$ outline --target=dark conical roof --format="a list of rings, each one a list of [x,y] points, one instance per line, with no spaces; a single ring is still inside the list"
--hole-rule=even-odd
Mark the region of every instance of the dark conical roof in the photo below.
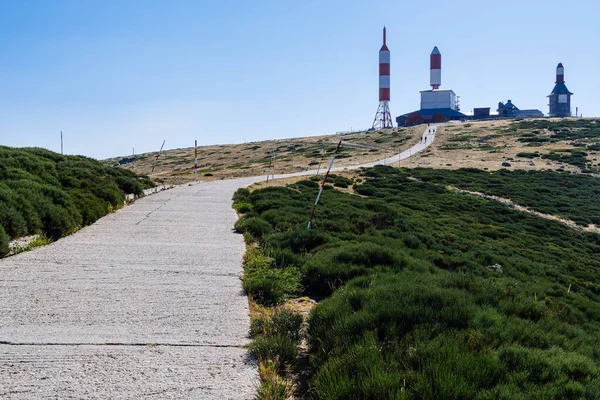
[[[565,83],[556,83],[556,84],[552,92],[551,92],[550,96],[555,95],[563,95],[565,94],[572,95],[574,94],[570,92],[566,86]]]

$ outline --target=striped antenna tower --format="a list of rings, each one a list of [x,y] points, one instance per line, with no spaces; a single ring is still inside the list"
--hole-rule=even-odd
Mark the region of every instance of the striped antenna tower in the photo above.
[[[372,129],[381,129],[392,128],[393,126],[391,115],[389,108],[390,96],[390,52],[386,43],[386,29],[384,26],[383,31],[383,44],[379,52],[379,105],[374,119]]]
[[[197,140],[195,140],[195,149],[194,168],[194,180],[197,181],[198,179],[198,153]]]
[[[430,56],[430,85],[432,88],[432,90],[437,90],[441,85],[441,54],[437,46],[435,46]]]

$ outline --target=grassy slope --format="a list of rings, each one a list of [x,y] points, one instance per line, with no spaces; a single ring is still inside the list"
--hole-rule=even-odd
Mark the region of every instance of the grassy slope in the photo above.
[[[504,120],[477,122],[471,122],[464,124],[451,124],[441,129],[434,145],[428,152],[411,160],[403,166],[416,166],[452,169],[468,167],[493,170],[503,168],[502,163],[508,161],[510,169],[540,170],[564,170],[574,172],[599,172],[598,154],[600,137],[600,125],[598,119],[544,119],[518,121]]]
[[[57,239],[82,226],[90,224],[106,214],[111,210],[123,206],[125,193],[142,194],[142,189],[152,184],[149,179],[140,177],[126,170],[106,166],[96,160],[79,156],[64,156],[47,150],[36,148],[17,149],[6,147],[0,147],[0,257],[8,253],[7,241],[11,238],[16,238],[26,235],[41,233],[49,238]]]
[[[407,398],[426,399],[595,399],[600,397],[600,261],[600,237],[509,209],[503,205],[452,192],[444,188],[459,181],[509,197],[511,188],[518,187],[521,197],[535,203],[536,193],[565,175],[545,173],[531,180],[531,174],[506,172],[482,178],[476,171],[414,171],[380,167],[364,171],[363,181],[354,188],[360,196],[325,190],[312,231],[305,231],[305,222],[316,193],[314,182],[303,181],[286,188],[272,188],[236,194],[236,207],[246,212],[236,228],[259,243],[263,257],[246,270],[245,289],[267,303],[299,294],[294,290],[300,283],[304,293],[324,298],[311,315],[309,333],[312,374],[312,392],[319,399]],[[569,190],[580,193],[578,204],[560,206],[573,215],[596,199],[584,196],[591,181],[572,179]],[[501,264],[501,273],[486,267]]]
[[[511,172],[501,170],[490,173],[475,169],[466,169],[447,171],[420,168],[401,172],[420,180],[445,186],[450,185],[457,188],[471,191],[480,192],[490,195],[509,198],[515,203],[542,213],[556,216],[573,221],[582,226],[593,224],[600,227],[600,186],[597,178],[584,174],[573,174],[557,173],[550,171],[525,171],[519,170]]]
[[[322,168],[326,166],[340,138],[336,135],[322,136],[247,143],[234,145],[202,146],[198,150],[199,177],[203,180],[207,180],[248,176],[266,175],[272,154],[274,154],[274,173],[279,174],[293,172],[308,168],[317,169],[322,160]],[[336,161],[336,166],[355,165],[380,159],[401,148],[405,149],[417,143],[423,130],[422,126],[410,128],[397,128],[391,131],[376,131],[364,133],[344,135],[345,144]],[[158,180],[168,183],[178,183],[187,182],[193,179],[194,148],[170,150],[163,152],[152,173],[156,153],[141,154],[134,157],[119,157],[105,160],[106,165],[117,165],[141,173],[150,174]]]
[[[600,129],[597,119],[545,119],[519,121],[501,120],[452,124],[440,128],[435,142],[428,150],[402,162],[402,166],[453,169],[468,167],[493,170],[502,169],[502,162],[510,162],[510,169],[540,170],[545,169],[554,170],[559,168],[574,172],[597,172],[599,167],[598,152],[600,148]],[[275,155],[274,169],[277,174],[296,171],[303,168],[317,168],[325,151],[325,165],[340,136],[326,136],[288,139],[232,145],[206,146],[200,147],[198,156],[200,179],[207,180],[266,174],[273,150]],[[405,149],[417,143],[426,126],[344,135],[345,148],[336,162],[337,166],[355,165],[376,160],[399,149]],[[156,153],[141,154],[134,157],[116,157],[104,161],[106,165],[116,165],[145,174],[152,174],[156,179],[169,183],[181,183],[193,180],[194,149],[189,148],[164,151],[152,172]]]

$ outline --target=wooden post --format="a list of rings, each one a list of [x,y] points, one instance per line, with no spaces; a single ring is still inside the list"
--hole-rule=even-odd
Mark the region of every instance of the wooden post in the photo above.
[[[198,155],[197,140],[195,140],[195,149],[194,168],[194,180],[197,181],[198,179],[198,159],[197,161]]]

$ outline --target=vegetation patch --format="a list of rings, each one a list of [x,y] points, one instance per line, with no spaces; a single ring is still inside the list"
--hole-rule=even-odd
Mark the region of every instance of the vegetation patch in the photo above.
[[[534,158],[539,158],[540,156],[541,155],[537,152],[521,152],[516,154],[517,157],[533,159]]]
[[[95,160],[81,156],[65,156],[40,148],[26,148],[18,149],[0,146],[0,256],[6,255],[5,236],[14,239],[23,236],[41,234],[50,240],[56,240],[72,232],[82,226],[89,225],[109,212],[123,206],[126,194],[143,195],[143,189],[155,185],[148,177],[137,175],[129,170],[106,166]]]
[[[556,150],[552,151],[552,149],[549,154],[542,155],[542,159],[547,159],[558,162],[572,165],[576,166],[580,168],[584,168],[588,162],[587,157],[588,154],[583,150],[579,148],[574,149]]]
[[[322,299],[310,314],[308,333],[310,360],[310,395],[319,399],[539,399],[595,399],[600,397],[600,284],[600,235],[574,230],[560,224],[513,210],[503,205],[464,195],[445,189],[452,186],[508,198],[534,209],[558,207],[565,213],[589,219],[594,211],[581,210],[598,202],[597,181],[588,176],[502,170],[495,173],[471,169],[448,171],[427,169],[409,170],[380,166],[362,171],[362,182],[353,184],[358,196],[334,190],[324,191],[310,232],[306,230],[306,222],[318,188],[300,185],[235,193],[235,202],[251,203],[251,209],[241,218],[263,218],[271,228],[254,239],[251,251],[259,260],[260,267],[246,266],[261,271],[282,270],[297,271],[288,296],[306,294]],[[256,353],[289,360],[288,346],[272,328],[252,327],[273,340],[272,346],[262,343]],[[272,296],[271,304],[287,297]]]

